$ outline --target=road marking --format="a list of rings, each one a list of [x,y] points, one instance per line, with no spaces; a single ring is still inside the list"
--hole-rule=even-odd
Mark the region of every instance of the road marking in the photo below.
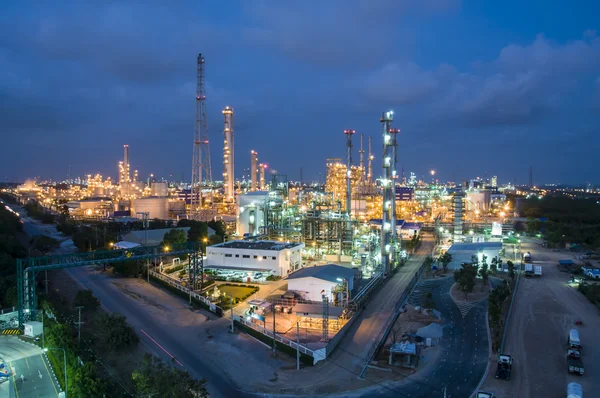
[[[27,358],[27,355],[22,351],[17,348],[12,348],[22,354],[24,358],[28,369],[30,368]]]
[[[10,361],[9,364],[13,372],[12,371],[13,384],[15,389],[16,397],[19,398],[19,394],[18,392],[17,385],[16,381],[15,376],[16,371],[12,365],[12,364]]]
[[[39,354],[45,367],[50,379],[50,381],[58,397],[59,393],[54,382],[51,377],[50,372],[46,364],[45,358],[44,358],[42,354]],[[67,386],[64,387],[67,388]]]
[[[139,330],[145,335],[160,348],[176,362],[181,366],[183,367],[183,364],[180,362],[170,353],[164,348],[155,340],[142,329]]]

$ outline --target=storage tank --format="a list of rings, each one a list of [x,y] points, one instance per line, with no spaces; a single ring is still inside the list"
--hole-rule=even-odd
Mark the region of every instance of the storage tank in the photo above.
[[[173,218],[177,218],[177,216],[184,216],[186,212],[186,204],[184,200],[174,199],[170,199],[168,202],[169,213],[172,219]]]
[[[153,182],[151,185],[151,196],[161,197],[165,197],[168,196],[168,183],[166,182]]]
[[[105,196],[105,191],[104,187],[95,187],[93,191],[93,196],[96,197],[101,197]]]
[[[135,213],[142,212],[149,212],[149,219],[168,219],[168,199],[165,197],[161,198],[141,198],[133,200],[134,210]]]
[[[583,398],[582,386],[578,383],[572,382],[568,384],[567,393],[567,398]]]

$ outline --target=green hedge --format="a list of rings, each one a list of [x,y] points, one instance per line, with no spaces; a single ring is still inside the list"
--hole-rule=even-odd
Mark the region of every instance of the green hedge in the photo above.
[[[235,326],[245,333],[250,335],[272,347],[273,339],[259,332],[240,323],[236,321]],[[276,345],[278,350],[287,354],[295,358],[297,354],[297,350],[289,346],[276,341]],[[300,359],[302,363],[309,366],[313,366],[313,357],[310,356],[301,352],[300,355]]]
[[[177,295],[182,298],[189,300],[189,294],[182,291],[172,286],[166,282],[151,275],[151,279],[155,282],[164,287],[171,292]],[[192,303],[193,303],[202,308],[210,311],[210,307],[201,301],[197,300],[196,298],[192,296]],[[222,315],[220,312],[215,314],[221,317]]]

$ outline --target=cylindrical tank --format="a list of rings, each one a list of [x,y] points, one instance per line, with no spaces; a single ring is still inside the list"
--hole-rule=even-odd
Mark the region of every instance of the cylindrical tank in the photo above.
[[[567,398],[583,398],[583,394],[582,387],[579,383],[572,382],[568,384],[567,391]]]
[[[133,200],[134,210],[135,213],[142,212],[149,212],[149,219],[168,219],[168,200],[165,196],[164,198],[141,198]]]
[[[153,182],[151,186],[151,196],[161,197],[165,197],[168,196],[168,186],[167,182]]]

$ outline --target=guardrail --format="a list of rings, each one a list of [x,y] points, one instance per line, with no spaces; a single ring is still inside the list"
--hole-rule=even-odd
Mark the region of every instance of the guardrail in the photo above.
[[[275,341],[276,341],[313,358],[313,365],[326,358],[326,349],[312,350],[292,340],[275,333]],[[273,340],[273,331],[247,320],[240,316],[233,314],[233,320],[262,334]]]
[[[425,268],[425,259],[423,263],[415,274],[400,297],[395,306],[394,314],[387,320],[381,336],[372,345],[366,358],[366,364],[361,373],[360,376],[362,378],[367,368],[367,365],[372,361],[374,356],[381,346],[387,339],[392,328],[400,313],[402,308],[408,299],[421,276]]]
[[[517,278],[513,290],[512,294],[511,301],[505,322],[504,330],[503,331],[503,335],[500,347],[500,353],[501,353],[505,352],[503,351],[505,340],[507,334],[510,317],[515,300],[521,274],[521,269],[522,263],[517,274]]]

